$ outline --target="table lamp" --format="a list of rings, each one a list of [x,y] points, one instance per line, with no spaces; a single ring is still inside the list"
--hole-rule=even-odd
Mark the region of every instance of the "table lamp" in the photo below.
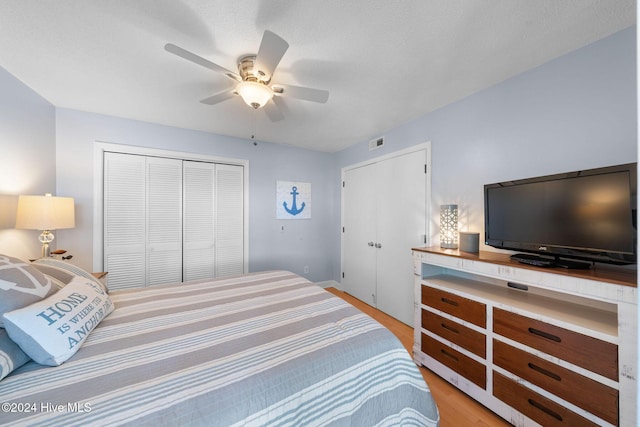
[[[441,248],[458,249],[458,206],[455,204],[449,204],[447,205],[441,205],[440,218],[440,244]]]
[[[54,240],[54,236],[50,231],[59,229],[72,228],[75,226],[74,214],[74,199],[69,197],[56,197],[49,194],[43,196],[31,195],[23,195],[19,196],[16,218],[16,228],[21,229],[33,229],[42,231],[39,240],[42,244],[42,257],[50,257],[49,243]]]

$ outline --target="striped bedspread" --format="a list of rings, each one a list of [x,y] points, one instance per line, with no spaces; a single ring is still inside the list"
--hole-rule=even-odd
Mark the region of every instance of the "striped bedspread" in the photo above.
[[[70,426],[74,425],[199,426],[288,426],[318,425],[383,426],[389,425],[432,426],[438,425],[438,411],[421,374],[400,342],[385,328],[347,303],[303,278],[286,271],[274,271],[236,277],[133,290],[113,291],[111,296],[116,308],[92,333],[76,355],[59,367],[46,367],[30,362],[0,382],[0,401],[17,403],[18,412],[0,412],[0,425]]]

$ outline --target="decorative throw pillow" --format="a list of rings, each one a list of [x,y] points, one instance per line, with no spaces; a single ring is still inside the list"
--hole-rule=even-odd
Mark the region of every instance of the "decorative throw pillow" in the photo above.
[[[61,288],[62,287],[71,282],[71,281],[76,275],[66,270],[61,269],[57,267],[52,266],[45,264],[41,264],[34,261],[32,264],[33,267],[37,269],[41,272],[46,276],[56,278],[62,284]]]
[[[30,359],[19,347],[19,346],[12,341],[4,330],[0,329],[0,380],[7,376],[10,373],[30,360]]]
[[[95,278],[92,274],[81,268],[68,262],[52,258],[41,258],[34,261],[32,265],[37,268],[46,275],[54,277],[65,284],[67,284],[76,276],[83,277],[92,281],[104,288],[108,294],[108,290],[104,284],[99,280]]]
[[[9,256],[0,254],[0,327],[3,327],[2,314],[9,311],[24,307],[51,295],[56,292],[57,287],[52,285],[51,281],[29,263]]]
[[[38,363],[46,365],[57,366],[64,362],[77,352],[92,330],[99,324],[101,320],[113,311],[114,307],[112,302],[102,287],[84,278],[76,277],[70,283],[53,295],[43,300],[26,307],[13,311],[4,314],[5,327],[12,340],[17,343],[25,353]]]
[[[54,286],[56,290],[58,290],[64,287],[67,283],[64,283],[55,277],[48,275],[45,273],[43,273],[52,283]]]

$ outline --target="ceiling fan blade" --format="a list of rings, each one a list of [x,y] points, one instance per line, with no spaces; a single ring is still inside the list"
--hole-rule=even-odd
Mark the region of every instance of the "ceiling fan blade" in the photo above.
[[[270,31],[266,30],[264,33],[262,41],[257,54],[254,69],[264,77],[261,78],[265,81],[269,81],[276,68],[289,46],[287,42],[279,36]]]
[[[272,98],[264,107],[265,112],[271,121],[274,122],[279,121],[284,119],[284,115],[282,111],[276,102],[276,98]]]
[[[324,90],[281,84],[277,84],[272,87],[275,95],[290,97],[313,102],[324,103],[328,102],[329,92]]]
[[[164,48],[167,51],[187,60],[202,66],[211,70],[225,74],[228,77],[236,81],[242,81],[239,75],[225,68],[203,58],[202,57],[171,43],[167,43]]]
[[[232,90],[228,90],[221,92],[204,99],[200,101],[200,102],[204,104],[211,105],[217,104],[231,98],[235,96],[237,94]]]

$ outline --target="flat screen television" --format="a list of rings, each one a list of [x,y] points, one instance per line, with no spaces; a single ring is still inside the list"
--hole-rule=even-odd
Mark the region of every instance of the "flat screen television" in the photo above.
[[[637,163],[626,164],[484,185],[485,243],[496,248],[526,252],[511,257],[519,261],[542,266],[559,266],[571,268],[589,268],[593,262],[620,264],[636,264],[636,249]]]

